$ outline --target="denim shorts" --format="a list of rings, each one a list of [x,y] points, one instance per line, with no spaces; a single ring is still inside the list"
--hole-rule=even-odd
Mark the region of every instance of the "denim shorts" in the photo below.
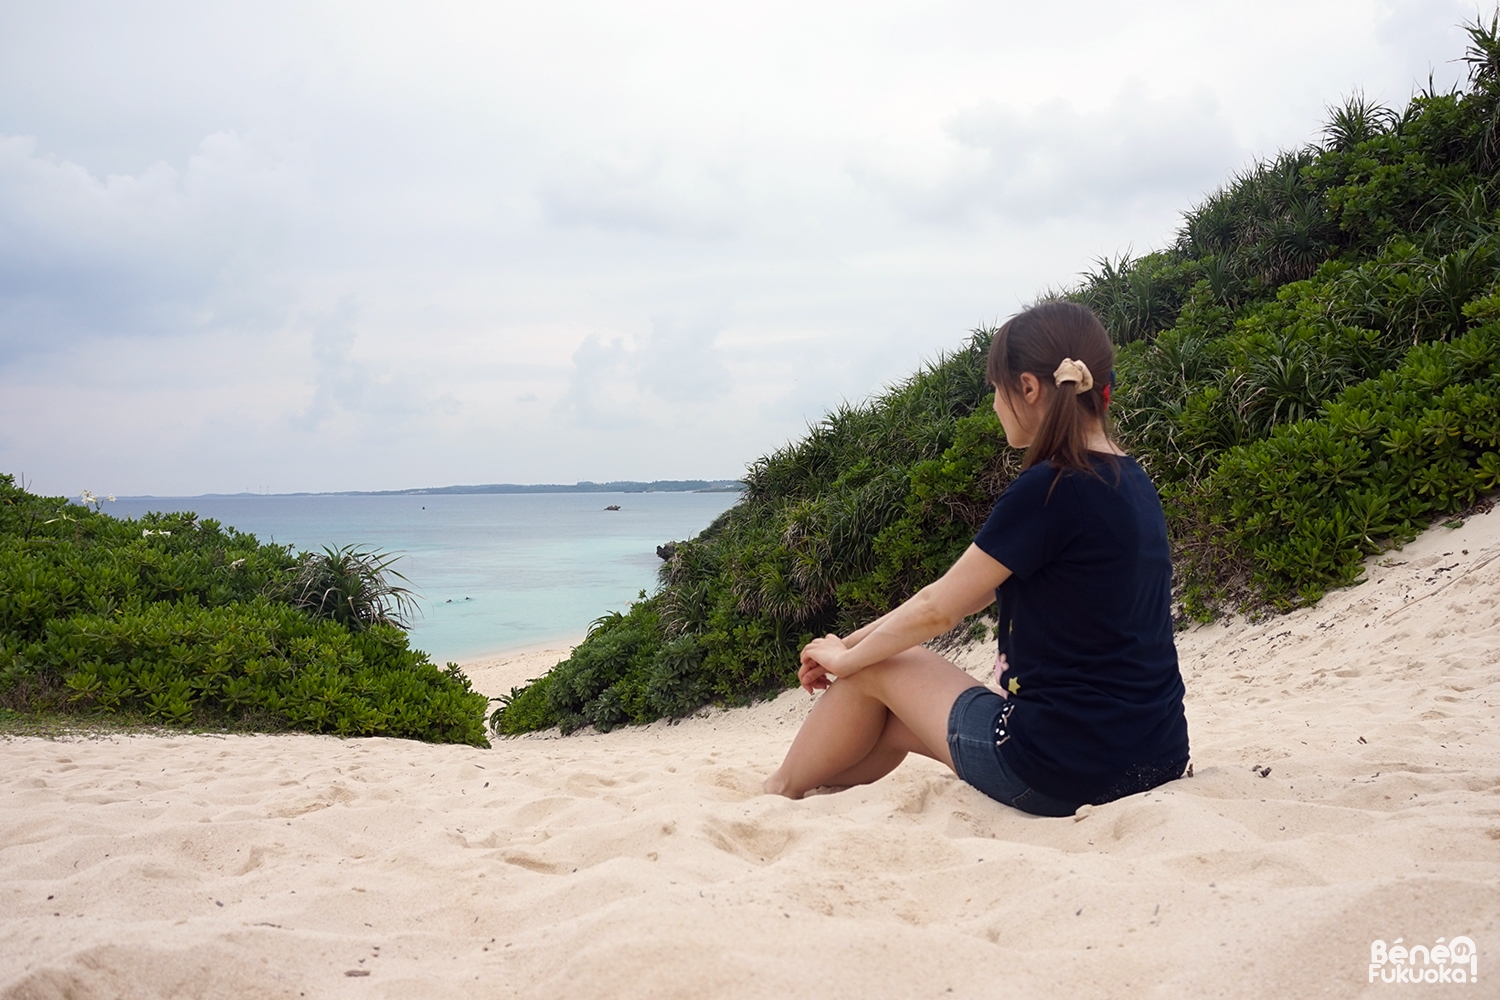
[[[948,722],[948,744],[956,772],[961,779],[995,800],[1031,814],[1054,817],[1073,815],[1079,804],[1066,802],[1046,795],[1031,788],[1007,765],[997,746],[996,723],[1008,703],[1006,699],[981,685],[962,691],[952,706]]]

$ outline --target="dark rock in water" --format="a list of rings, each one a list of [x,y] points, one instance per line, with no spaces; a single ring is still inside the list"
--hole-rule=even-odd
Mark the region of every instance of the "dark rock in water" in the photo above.
[[[617,511],[621,509],[620,505],[613,504],[607,505],[604,509],[607,511]]]
[[[656,547],[656,553],[661,560],[669,560],[675,555],[676,549],[676,542],[669,542]]]

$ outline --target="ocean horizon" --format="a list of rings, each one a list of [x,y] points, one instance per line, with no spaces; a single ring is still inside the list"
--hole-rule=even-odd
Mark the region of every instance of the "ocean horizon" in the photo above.
[[[184,496],[144,494],[116,497],[123,501],[230,499],[262,497],[391,496],[584,493],[647,493],[664,492],[737,493],[744,490],[743,480],[702,480],[607,481],[603,482],[581,481],[571,484],[550,483],[545,484],[492,483],[377,490],[347,490],[279,492],[247,490],[229,493],[213,492]]]
[[[563,493],[411,494],[326,494],[169,497],[122,497],[102,505],[107,514],[136,518],[149,511],[188,512],[252,534],[261,540],[315,551],[325,546],[357,545],[399,554],[395,567],[418,596],[421,613],[411,622],[411,643],[438,663],[468,661],[580,639],[593,621],[610,612],[626,610],[642,591],[656,591],[659,544],[694,537],[740,498],[739,492],[567,492]]]

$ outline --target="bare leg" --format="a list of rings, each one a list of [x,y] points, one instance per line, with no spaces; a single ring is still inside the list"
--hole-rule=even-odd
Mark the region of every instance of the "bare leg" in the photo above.
[[[947,720],[954,700],[965,689],[979,685],[973,678],[930,651],[919,647],[904,652],[833,683],[819,698],[780,766],[765,782],[765,791],[799,799],[812,788],[830,784],[858,784],[876,780],[894,769],[909,752],[919,752],[953,767],[947,744]]]
[[[874,748],[858,763],[826,780],[824,786],[840,788],[854,785],[871,783],[891,772],[912,752],[931,756],[909,728],[893,713],[887,711],[886,725]]]

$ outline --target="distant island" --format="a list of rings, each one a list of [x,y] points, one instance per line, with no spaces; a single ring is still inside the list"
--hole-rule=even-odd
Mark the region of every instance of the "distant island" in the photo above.
[[[190,499],[277,496],[411,496],[434,495],[595,493],[642,493],[665,492],[730,493],[745,490],[744,482],[737,480],[658,480],[649,482],[631,481],[615,481],[599,483],[584,480],[574,484],[484,484],[374,491],[338,491],[267,494],[246,492],[201,494]],[[155,499],[151,494],[123,499]]]

